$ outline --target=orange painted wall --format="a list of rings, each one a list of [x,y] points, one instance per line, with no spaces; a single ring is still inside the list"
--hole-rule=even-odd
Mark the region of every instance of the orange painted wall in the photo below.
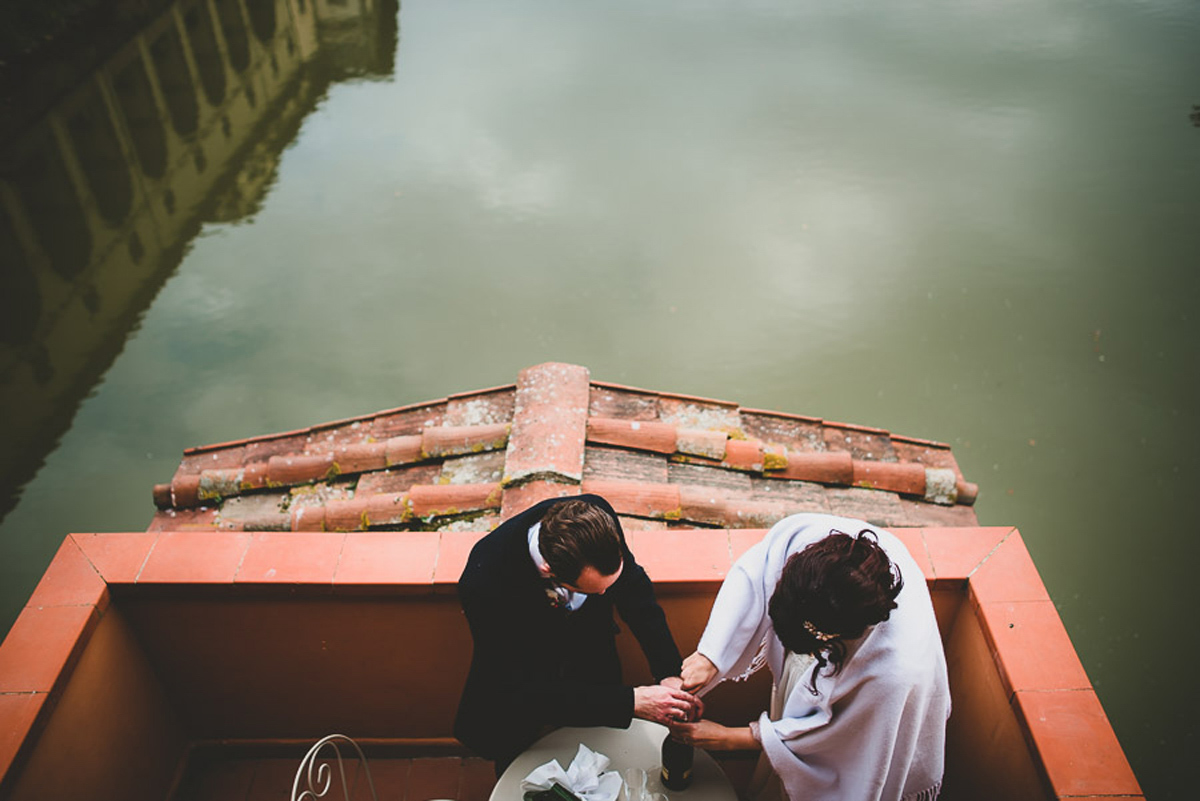
[[[336,730],[359,738],[413,738],[452,737],[453,718],[470,661],[470,635],[454,595],[279,599],[275,598],[159,598],[121,602],[190,737],[198,739],[316,739]]]
[[[49,799],[121,799],[125,801],[160,801],[165,798],[185,754],[187,738],[155,674],[145,658],[125,618],[111,607],[101,619],[12,791],[11,801],[45,801]]]
[[[67,539],[0,651],[0,763],[4,793],[18,799],[163,798],[188,744],[206,740],[311,740],[337,729],[358,738],[386,740],[448,738],[470,657],[470,640],[453,586],[476,534],[251,535],[213,531],[200,537],[188,533],[75,535]],[[1140,790],[1018,533],[1012,528],[902,531],[925,568],[947,653],[954,704],[947,758],[946,799],[1136,797]],[[684,655],[695,647],[727,567],[761,531],[632,532]],[[708,698],[712,718],[741,726],[766,706],[770,678],[763,672],[750,682],[726,684]],[[650,680],[636,642],[625,632],[619,641],[628,682]],[[743,776],[751,759],[726,761]],[[280,565],[267,582],[259,567]]]
[[[948,730],[944,800],[949,801],[1008,801],[1012,799],[1053,799],[1041,780],[986,643],[979,621],[970,604],[963,603],[949,634],[946,648],[953,707]]]

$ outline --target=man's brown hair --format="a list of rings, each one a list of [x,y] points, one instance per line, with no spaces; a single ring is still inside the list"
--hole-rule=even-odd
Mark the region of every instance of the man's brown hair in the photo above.
[[[572,499],[552,505],[541,521],[539,548],[555,578],[561,582],[575,582],[584,568],[590,566],[604,576],[613,575],[621,567],[623,549],[616,522],[610,514],[603,509],[585,501]]]

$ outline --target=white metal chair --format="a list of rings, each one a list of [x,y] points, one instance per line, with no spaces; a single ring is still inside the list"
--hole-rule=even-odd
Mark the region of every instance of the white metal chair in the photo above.
[[[313,801],[324,798],[334,785],[334,762],[343,792],[343,801],[351,801],[346,762],[342,755],[342,746],[348,746],[354,750],[349,759],[357,758],[362,774],[366,779],[372,801],[378,801],[368,762],[362,750],[354,740],[343,734],[331,734],[319,740],[311,747],[302,760],[294,778],[291,801]],[[431,801],[448,801],[444,799],[435,799]],[[350,761],[351,769],[355,762]]]
[[[372,801],[378,800],[368,763],[360,747],[350,737],[340,734],[331,734],[317,741],[310,749],[301,762],[294,779],[291,801],[314,801],[325,797],[333,786],[335,759],[338,777],[342,788],[344,801],[351,801],[350,788],[346,771],[347,767],[342,755],[342,747],[348,746],[354,750],[351,759],[356,756],[367,782]],[[351,760],[350,768],[355,764]]]

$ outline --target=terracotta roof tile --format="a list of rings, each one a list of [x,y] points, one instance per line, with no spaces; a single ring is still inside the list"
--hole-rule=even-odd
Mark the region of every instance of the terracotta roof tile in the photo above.
[[[687,521],[717,526],[725,526],[727,518],[727,506],[725,492],[711,488],[692,485],[680,485],[678,489],[680,504],[680,517]]]
[[[821,419],[743,408],[740,413],[743,427],[748,436],[769,443],[776,443],[784,446],[791,451],[804,451],[825,450],[824,431]]]
[[[905,515],[898,496],[894,493],[858,488],[831,488],[826,489],[826,498],[832,514],[865,520],[875,525],[886,527],[905,524]]]
[[[367,527],[390,526],[405,524],[412,518],[412,511],[408,501],[408,495],[403,493],[387,492],[365,497],[365,523]]]
[[[917,527],[966,527],[979,525],[975,510],[970,506],[958,505],[948,506],[933,504],[901,498],[900,503],[903,514],[903,525]]]
[[[608,417],[588,417],[587,422],[587,441],[595,443],[638,449],[667,454],[675,452],[677,445],[677,432],[675,426],[658,422],[620,419]]]
[[[170,491],[171,505],[177,508],[188,508],[197,506],[200,500],[199,494],[201,479],[199,474],[191,474],[176,477],[171,483]]]
[[[603,479],[623,481],[644,481],[652,483],[666,483],[668,479],[668,462],[665,456],[654,453],[647,453],[602,446],[586,446],[583,479]]]
[[[447,404],[442,424],[448,426],[468,426],[507,423],[512,419],[515,400],[515,385],[473,392],[451,395]]]
[[[668,524],[666,521],[654,520],[650,520],[621,515],[618,515],[618,519],[625,531],[638,531],[645,530],[649,531],[668,530]]]
[[[265,462],[248,462],[244,467],[242,473],[242,489],[246,490],[259,489],[267,486],[267,479],[269,464]]]
[[[724,463],[729,466],[738,469],[759,472],[763,471],[764,459],[764,453],[762,443],[756,440],[743,440],[731,439],[726,444]]]
[[[814,510],[829,512],[828,502],[824,486],[817,483],[794,480],[784,480],[769,478],[749,477],[753,499],[760,500],[789,501]]]
[[[310,442],[310,435],[306,432],[298,434],[283,435],[278,438],[260,440],[247,444],[244,451],[244,463],[248,464],[254,462],[267,462],[272,456],[296,453],[302,453],[304,449]]]
[[[446,401],[440,400],[406,407],[376,415],[371,425],[371,435],[377,440],[385,440],[393,437],[419,434],[424,428],[442,425]]]
[[[583,483],[582,492],[596,494],[605,498],[619,514],[642,517],[678,519],[681,515],[680,504],[680,489],[677,485],[667,484],[651,484],[639,482],[623,482],[596,480],[591,480]]]
[[[156,532],[167,530],[182,531],[205,530],[217,530],[217,509],[210,507],[197,507],[193,508],[163,510],[155,514],[147,530]]]
[[[467,454],[502,449],[507,445],[511,426],[507,423],[485,425],[469,426],[441,426],[425,428],[422,435],[421,455],[424,459]]]
[[[904,445],[933,450],[944,450],[948,451],[951,447],[947,443],[892,433],[890,436],[896,446]]]
[[[716,431],[704,429],[676,428],[676,445],[675,450],[681,453],[709,458],[720,461],[726,459],[728,435],[725,431]]]
[[[357,494],[404,493],[414,485],[437,483],[444,468],[443,463],[436,463],[397,467],[365,474],[357,481]]]
[[[670,483],[718,488],[723,490],[749,494],[752,489],[752,477],[743,472],[726,469],[720,467],[671,461],[668,465],[668,478]]]
[[[501,507],[501,487],[499,483],[487,484],[433,485],[416,485],[409,491],[408,501],[412,516],[425,519],[437,516],[456,515],[461,513]]]
[[[422,460],[422,452],[423,438],[420,434],[391,437],[385,441],[385,465],[389,467],[416,462]]]
[[[744,436],[737,404],[707,399],[694,399],[684,396],[661,394],[659,400],[660,421],[685,428],[719,430],[736,437]]]
[[[286,485],[312,482],[331,477],[337,474],[333,454],[315,455],[303,455],[295,454],[272,456],[268,462],[267,480],[269,485]]]
[[[658,395],[649,392],[629,390],[600,382],[593,382],[590,394],[589,416],[644,421],[654,421],[658,419]]]
[[[287,508],[290,498],[287,494],[279,492],[246,495],[228,499],[220,508],[219,517],[222,528],[227,523],[237,523],[242,530],[262,531],[289,530],[291,526],[291,517]]]
[[[350,444],[337,447],[332,454],[334,460],[333,464],[336,474],[358,473],[379,470],[386,467],[387,442],[364,442],[356,444]]]
[[[856,459],[880,461],[896,461],[896,456],[889,434],[886,430],[846,424],[826,422],[824,436],[827,449],[831,451],[848,451]]]
[[[178,469],[185,474],[198,473],[205,469],[220,469],[240,466],[243,462],[245,457],[245,444],[230,443],[224,445],[210,446],[204,449],[195,449],[185,450],[185,454]]]
[[[352,499],[332,501],[325,503],[324,522],[324,530],[329,531],[338,531],[343,532],[361,530],[368,528],[368,497],[357,497]]]
[[[245,469],[239,468],[207,469],[200,473],[200,480],[198,488],[198,497],[200,501],[207,501],[224,497],[240,494]]]
[[[582,480],[589,394],[588,372],[585,368],[559,363],[547,363],[522,370],[518,378],[513,422],[506,458],[504,485],[518,484],[537,478],[553,478],[576,483]]]
[[[512,486],[504,489],[502,495],[501,518],[505,520],[537,503],[550,498],[566,497],[580,494],[580,484],[567,484],[543,480],[534,480],[518,486]]]
[[[782,470],[770,472],[770,476],[775,477],[816,482],[827,484],[849,485],[853,483],[853,459],[848,452],[787,452],[787,464]]]
[[[478,484],[498,482],[502,479],[505,459],[504,451],[492,451],[447,459],[441,463],[440,473],[436,481],[428,481],[420,483],[462,484]]]
[[[811,507],[802,502],[787,500],[746,500],[728,503],[726,511],[725,527],[734,528],[769,528],[785,517],[801,512],[813,512],[824,511],[823,506],[817,505]]]
[[[325,531],[325,509],[324,504],[296,504],[289,509],[291,526],[292,531]]]
[[[459,533],[464,532],[478,532],[485,533],[493,529],[502,522],[499,514],[482,513],[452,518],[443,518],[434,529],[438,531]]]
[[[521,371],[516,384],[471,392],[284,433],[188,450],[171,483],[153,488],[157,513],[150,529],[345,530],[436,526],[459,531],[490,524],[545,498],[594,491],[610,498],[620,515],[650,527],[769,525],[784,514],[807,509],[854,515],[881,524],[974,523],[970,505],[979,489],[963,479],[949,448],[941,443],[891,435],[883,429],[825,422],[818,418],[741,407],[729,402],[590,381],[586,368],[550,362]]]
[[[857,486],[872,489],[879,489],[911,496],[924,496],[926,488],[926,469],[919,464],[891,462],[878,462],[854,459],[853,464],[853,483]]]

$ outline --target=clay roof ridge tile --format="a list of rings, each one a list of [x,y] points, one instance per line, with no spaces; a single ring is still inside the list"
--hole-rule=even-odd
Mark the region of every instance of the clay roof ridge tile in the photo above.
[[[476,396],[495,393],[497,394],[510,391],[515,391],[516,387],[515,383],[500,385],[486,388],[461,392],[448,395],[446,401],[462,400]]]
[[[669,398],[678,400],[716,405],[733,409],[740,409],[740,405],[736,402],[681,393],[664,392],[608,382],[592,380],[591,385],[595,387],[627,391],[656,396],[662,398]]]
[[[786,412],[761,409],[749,407],[739,407],[739,414],[750,414],[758,416],[768,416],[793,420],[810,423],[823,424],[824,422],[823,418]]]
[[[927,447],[942,450],[950,450],[951,446],[946,443],[938,441],[908,436],[893,433],[889,435],[893,441],[908,444]]]
[[[831,421],[826,420],[822,423],[824,427],[886,436],[892,436],[888,430],[881,428],[855,424]]]

